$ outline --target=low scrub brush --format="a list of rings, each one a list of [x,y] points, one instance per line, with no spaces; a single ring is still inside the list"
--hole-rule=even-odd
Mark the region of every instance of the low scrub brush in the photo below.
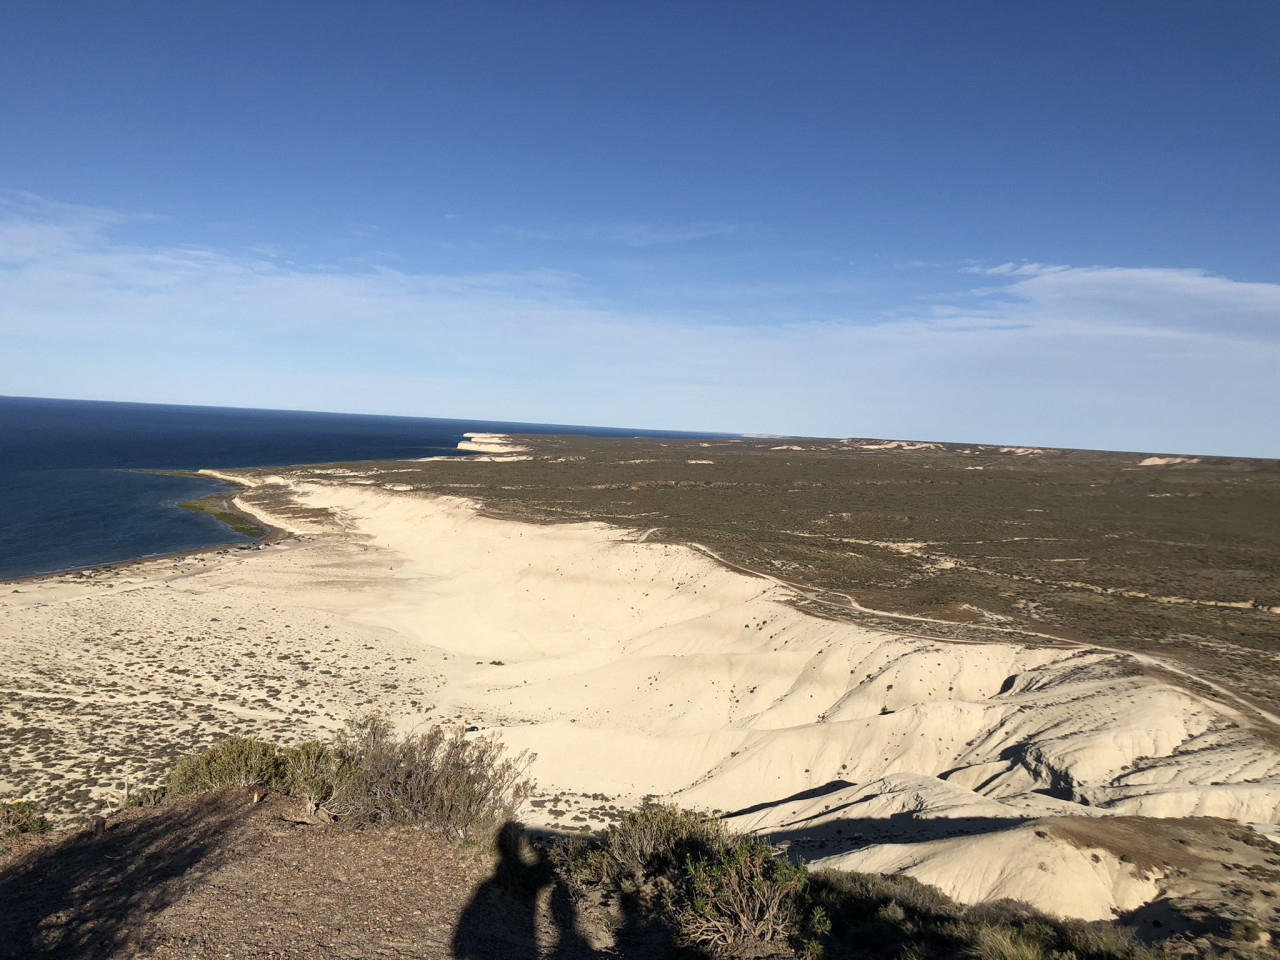
[[[303,800],[308,813],[314,813],[331,801],[338,787],[344,780],[347,773],[345,761],[331,744],[316,739],[282,749],[282,790]]]
[[[714,850],[711,856],[686,859],[678,884],[666,894],[665,904],[683,938],[720,956],[739,956],[768,945],[782,945],[795,939],[799,931],[799,911],[808,873],[804,868],[776,855],[767,840],[744,834]]]
[[[359,823],[430,827],[462,840],[492,833],[515,813],[532,788],[524,776],[531,758],[525,753],[509,758],[497,738],[468,738],[461,729],[447,730],[436,725],[423,732],[397,736],[391,723],[383,716],[372,714],[352,721],[330,741],[313,740],[285,748],[248,737],[231,737],[179,762],[166,780],[165,793],[173,797],[230,786],[262,786],[302,799],[308,810]]]
[[[337,815],[363,823],[429,825],[459,838],[494,832],[504,822],[512,818],[532,788],[524,776],[531,759],[525,752],[511,759],[498,739],[489,737],[468,738],[459,727],[449,731],[437,726],[397,739],[384,717],[373,716],[352,722],[332,743],[338,775],[328,804]]]
[[[283,785],[284,765],[280,750],[275,744],[247,737],[233,736],[215,744],[203,752],[185,758],[178,763],[170,773],[165,784],[167,795],[176,797],[231,786],[264,786],[279,788]]]
[[[684,810],[675,806],[649,803],[627,814],[617,823],[609,827],[603,838],[602,879],[638,884],[659,877],[673,879],[685,863],[694,858],[706,859],[714,856],[730,842],[729,833],[720,821],[706,814]]]
[[[10,800],[0,800],[0,838],[22,834],[42,834],[51,831],[51,825],[37,804],[32,801],[14,799]]]
[[[661,902],[662,919],[679,939],[718,956],[735,956],[799,944],[802,914],[810,921],[805,926],[826,932],[821,915],[808,910],[803,897],[807,871],[775,855],[770,843],[754,836],[732,833],[715,817],[666,805],[646,804],[613,824],[599,838],[565,837],[552,846],[550,859],[571,891],[580,898],[594,890],[632,893],[645,888],[653,895],[632,902]]]

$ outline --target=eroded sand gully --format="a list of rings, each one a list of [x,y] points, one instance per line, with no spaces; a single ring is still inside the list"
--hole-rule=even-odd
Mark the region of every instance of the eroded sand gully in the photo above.
[[[291,486],[297,503],[332,510],[337,522],[276,520],[302,536],[264,550],[151,562],[92,577],[60,577],[16,585],[0,599],[0,649],[6,661],[0,779],[9,788],[86,810],[112,796],[125,777],[144,785],[179,751],[235,729],[294,739],[337,724],[358,710],[378,705],[411,726],[426,720],[460,721],[500,733],[511,748],[532,750],[540,795],[526,812],[530,822],[570,829],[598,823],[649,794],[736,814],[735,824],[770,833],[806,857],[852,868],[906,870],[967,900],[1014,895],[1061,913],[1095,918],[1156,897],[1161,877],[1024,823],[1050,815],[1216,816],[1272,824],[1280,813],[1280,758],[1227,709],[1138,674],[1123,654],[923,640],[810,617],[792,608],[784,586],[729,571],[689,548],[639,541],[639,534],[595,524],[535,525],[485,518],[466,502],[359,484],[338,476]]]

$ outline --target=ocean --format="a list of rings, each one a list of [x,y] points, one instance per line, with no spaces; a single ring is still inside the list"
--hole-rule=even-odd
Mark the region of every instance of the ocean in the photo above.
[[[213,479],[169,476],[138,471],[260,466],[457,455],[456,446],[466,432],[570,433],[603,436],[691,436],[687,434],[610,428],[93,401],[0,397],[0,580],[247,541],[214,517],[179,508],[177,503],[216,492],[226,485]]]

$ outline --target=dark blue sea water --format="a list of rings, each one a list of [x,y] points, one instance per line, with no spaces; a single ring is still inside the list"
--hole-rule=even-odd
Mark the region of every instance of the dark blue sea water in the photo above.
[[[139,473],[143,469],[194,469],[454,455],[464,433],[473,431],[671,436],[684,434],[605,428],[166,405],[0,397],[0,580],[247,540],[212,517],[177,508],[176,503],[212,493],[224,486],[216,480]]]

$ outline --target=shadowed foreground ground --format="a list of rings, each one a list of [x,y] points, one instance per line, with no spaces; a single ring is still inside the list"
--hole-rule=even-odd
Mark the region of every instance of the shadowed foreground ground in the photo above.
[[[251,791],[232,790],[174,802],[159,809],[130,811],[113,819],[102,837],[86,831],[53,840],[27,837],[4,840],[0,869],[0,958],[92,958],[117,957],[196,958],[424,957],[504,958],[592,956],[592,951],[571,930],[571,909],[561,903],[552,918],[553,890],[546,870],[537,865],[452,846],[421,832],[358,830],[303,822],[297,800],[272,796],[254,806]]]
[[[41,837],[9,837],[0,842],[0,959],[105,958],[453,958],[460,960],[578,960],[613,957],[653,960],[680,955],[662,921],[629,892],[608,910],[609,897],[590,896],[576,904],[545,856],[521,840],[517,824],[505,829],[499,852],[450,844],[426,832],[407,829],[359,829],[305,819],[299,799],[273,795],[256,803],[253,790],[232,788],[116,815],[99,835],[90,829]],[[1130,851],[1134,870],[1157,870],[1176,878],[1167,894],[1119,921],[1156,948],[1154,956],[1274,956],[1267,946],[1280,863],[1275,848],[1226,821],[1205,818],[1149,821],[1138,818],[1050,818],[1042,828],[1085,846]],[[840,933],[827,947],[830,960],[872,953],[893,956],[915,927],[890,923],[873,946]],[[1232,921],[1253,915],[1257,931],[1241,940]],[[832,916],[852,921],[852,901]],[[941,905],[946,899],[933,891],[924,900]],[[829,882],[820,873],[811,881],[821,887]]]

